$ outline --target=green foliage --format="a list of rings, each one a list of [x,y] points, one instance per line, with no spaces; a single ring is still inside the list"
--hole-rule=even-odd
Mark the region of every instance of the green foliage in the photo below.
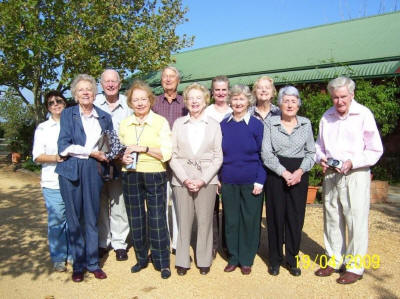
[[[329,95],[310,85],[306,85],[304,89],[300,91],[300,95],[302,100],[302,104],[300,110],[298,114],[307,117],[310,121],[312,125],[314,136],[315,139],[318,133],[319,122],[324,112],[332,106],[332,102]]]
[[[399,183],[400,181],[400,167],[399,169],[400,161],[400,157],[396,156],[386,155],[384,155],[376,165],[371,168],[371,172],[374,180],[380,180],[387,181],[391,184]]]
[[[400,103],[399,94],[400,90],[395,80],[385,81],[380,84],[373,84],[372,81],[362,80],[358,80],[356,83],[356,93],[355,97],[358,102],[368,107],[373,113],[382,137],[387,135],[395,129],[400,115]]]
[[[396,127],[400,116],[400,102],[399,97],[400,89],[395,79],[383,81],[374,84],[372,81],[362,80],[356,80],[356,86],[355,97],[356,101],[368,107],[373,113],[382,137],[387,135],[393,131]],[[332,102],[327,92],[317,87],[310,85],[306,85],[301,91],[302,105],[298,114],[309,118],[312,124],[315,138],[318,133],[319,122],[324,112],[332,106]]]
[[[13,89],[8,89],[0,100],[0,116],[5,121],[1,123],[1,127],[4,132],[4,136],[8,141],[9,146],[8,147],[11,152],[18,152],[26,156],[31,150],[32,143],[35,125],[32,108],[26,105],[22,99],[17,95]]]
[[[140,71],[145,72],[159,69],[172,62],[171,53],[192,44],[193,38],[185,35],[178,37],[175,32],[176,26],[186,21],[185,16],[187,9],[182,7],[182,0],[130,0],[100,1],[82,0],[78,1],[56,0],[41,1],[37,0],[6,0],[0,2],[0,85],[14,88],[27,105],[32,105],[36,124],[44,120],[46,112],[43,106],[43,95],[47,90],[55,88],[63,92],[67,90],[72,78],[81,73],[88,73],[97,78],[104,68],[115,68],[123,74]],[[25,88],[33,93],[33,104],[21,92]]]
[[[320,186],[322,185],[323,177],[322,168],[319,164],[315,164],[313,168],[310,170],[309,175],[309,185],[312,186]]]
[[[21,164],[21,168],[23,168],[33,172],[40,172],[41,170],[41,165],[37,164],[33,161],[31,156],[30,156]]]

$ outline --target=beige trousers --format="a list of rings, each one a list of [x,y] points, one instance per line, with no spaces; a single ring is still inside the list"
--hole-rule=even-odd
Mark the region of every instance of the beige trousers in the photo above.
[[[339,270],[341,264],[346,264],[346,270],[362,276],[364,269],[362,261],[367,253],[368,245],[368,220],[370,204],[370,172],[369,168],[353,169],[346,175],[340,174],[331,170],[325,175],[323,187],[324,193],[324,240],[327,256],[331,258],[330,266]],[[348,243],[346,247],[346,226],[348,235]]]
[[[176,200],[177,216],[179,230],[176,251],[176,266],[187,268],[190,268],[190,245],[193,221],[196,214],[197,222],[197,236],[196,249],[195,253],[198,267],[210,267],[212,262],[212,256],[213,236],[212,232],[213,218],[213,213],[217,186],[214,184],[202,187],[198,193],[190,193],[186,187],[173,186],[174,195]]]

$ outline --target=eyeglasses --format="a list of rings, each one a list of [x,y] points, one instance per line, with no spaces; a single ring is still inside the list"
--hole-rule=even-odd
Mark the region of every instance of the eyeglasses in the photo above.
[[[51,107],[57,104],[64,104],[64,100],[60,99],[56,99],[53,101],[49,101],[48,103],[48,107]]]

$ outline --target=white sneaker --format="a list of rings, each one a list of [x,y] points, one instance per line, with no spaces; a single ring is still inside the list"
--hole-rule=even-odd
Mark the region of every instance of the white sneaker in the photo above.
[[[55,262],[53,267],[55,271],[60,272],[65,272],[67,269],[65,263],[66,262]]]

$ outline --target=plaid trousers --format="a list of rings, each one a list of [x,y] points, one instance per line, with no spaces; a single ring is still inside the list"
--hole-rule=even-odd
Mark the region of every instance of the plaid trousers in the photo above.
[[[141,172],[133,172],[127,171],[122,174],[123,190],[125,201],[126,210],[133,240],[133,245],[137,261],[142,266],[147,264],[148,260],[148,251],[150,247],[154,267],[158,270],[170,267],[170,251],[169,247],[170,243],[166,220],[166,186],[167,179],[166,172],[145,173]],[[145,207],[145,201],[147,208],[147,214]]]

